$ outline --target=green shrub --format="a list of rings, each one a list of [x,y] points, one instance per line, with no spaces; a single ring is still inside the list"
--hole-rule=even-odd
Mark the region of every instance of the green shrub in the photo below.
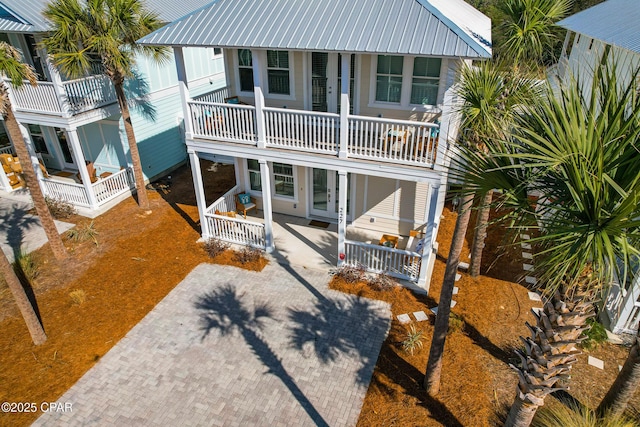
[[[450,312],[448,334],[449,334],[462,331],[464,328],[465,322],[464,324],[464,319],[460,316],[452,312]]]
[[[25,253],[21,248],[15,252],[14,256],[15,260],[13,264],[14,270],[19,279],[26,281],[28,283],[32,283],[36,279],[39,274],[39,267],[36,262],[34,258],[30,253]]]
[[[639,422],[625,416],[619,417],[614,417],[610,415],[606,415],[601,417],[597,416],[594,411],[584,406],[579,406],[569,403],[568,405],[560,404],[546,405],[538,410],[532,424],[535,427],[640,427]]]
[[[583,333],[588,338],[581,343],[581,344],[584,349],[589,350],[597,348],[601,344],[607,341],[608,339],[605,327],[594,318],[587,319],[587,324],[591,327]]]
[[[66,236],[71,240],[75,242],[83,242],[89,240],[93,240],[96,246],[98,245],[97,236],[100,233],[95,229],[93,220],[92,222],[77,225],[73,229],[66,231]]]
[[[412,324],[407,334],[407,338],[402,342],[402,347],[404,351],[410,353],[412,356],[416,350],[421,350],[423,346],[423,341],[422,343],[423,335],[423,331],[416,329],[415,325]]]

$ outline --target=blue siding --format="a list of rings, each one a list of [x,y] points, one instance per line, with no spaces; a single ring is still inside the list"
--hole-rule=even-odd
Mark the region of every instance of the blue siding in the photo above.
[[[93,161],[98,174],[105,172],[115,172],[128,164],[124,150],[120,137],[119,123],[111,121],[102,121],[83,126],[77,130],[81,143],[85,159]]]

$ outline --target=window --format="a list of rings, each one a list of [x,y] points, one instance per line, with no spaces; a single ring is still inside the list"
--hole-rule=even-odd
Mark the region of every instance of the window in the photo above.
[[[435,105],[437,101],[441,63],[441,58],[415,58],[414,61],[410,103],[415,104]]]
[[[249,173],[250,187],[252,191],[262,192],[261,183],[261,179],[259,161],[252,159],[247,159],[247,166]]]
[[[222,55],[222,49],[220,48],[213,48],[214,53],[214,57],[217,57]]]
[[[42,130],[40,126],[32,124],[28,124],[29,132],[33,141],[36,152],[40,153],[49,154],[49,152],[43,136]]]
[[[378,55],[376,90],[376,101],[400,103],[401,97],[403,65],[404,58],[401,56],[392,56]]]
[[[293,171],[293,166],[291,165],[279,163],[273,163],[273,171],[275,194],[286,197],[293,198],[295,197],[295,191]]]
[[[253,70],[252,65],[252,58],[251,51],[247,49],[238,49],[238,65],[239,71],[240,91],[249,92],[253,92],[254,90]]]
[[[289,56],[288,51],[267,51],[267,66],[268,88],[270,94],[281,94],[290,95],[289,69]]]

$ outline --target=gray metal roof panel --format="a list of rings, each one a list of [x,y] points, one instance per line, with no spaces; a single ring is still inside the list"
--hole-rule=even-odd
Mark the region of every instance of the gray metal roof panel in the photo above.
[[[218,0],[141,39],[140,43],[180,46],[206,46],[262,48],[293,50],[310,50],[471,57],[490,57],[490,20],[462,0],[277,0]]]
[[[564,28],[619,47],[640,53],[640,0],[608,0],[564,19],[557,24]]]

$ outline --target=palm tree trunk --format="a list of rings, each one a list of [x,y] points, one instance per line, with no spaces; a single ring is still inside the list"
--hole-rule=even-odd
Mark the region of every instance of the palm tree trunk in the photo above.
[[[444,348],[449,324],[449,319],[453,289],[455,285],[455,278],[470,216],[473,199],[473,194],[469,194],[464,196],[459,208],[458,216],[447,261],[434,328],[434,334],[431,344],[424,382],[424,386],[428,393],[432,396],[436,395],[439,391],[442,368]]]
[[[149,209],[149,202],[144,183],[144,177],[140,157],[129,110],[123,87],[123,82],[117,82],[116,79],[112,79],[117,97],[123,120],[131,156],[136,184],[137,198],[139,207],[145,209]]]
[[[528,427],[531,423],[538,409],[542,405],[529,400],[525,401],[526,397],[522,393],[518,393],[510,409],[510,411],[504,425],[506,427]]]
[[[625,410],[629,402],[633,397],[639,387],[640,381],[640,330],[639,328],[635,342],[631,349],[623,367],[616,379],[597,409],[597,412],[601,414],[608,412],[615,416],[620,416]]]
[[[12,141],[23,170],[23,174],[36,210],[48,239],[51,248],[56,259],[61,260],[66,259],[68,254],[57,229],[53,218],[49,210],[42,192],[28,151],[17,121],[13,113],[11,105],[7,105],[5,116],[5,125]]]
[[[0,249],[0,270],[16,302],[26,324],[34,344],[39,345],[45,342],[47,337],[39,320],[27,296],[23,287],[15,273],[4,252]]]
[[[475,231],[471,251],[471,261],[469,271],[471,277],[476,277],[480,275],[482,255],[483,249],[485,244],[485,240],[487,236],[487,230],[490,212],[490,207],[493,195],[493,191],[488,191],[485,195],[481,203],[481,206],[478,212]]]

